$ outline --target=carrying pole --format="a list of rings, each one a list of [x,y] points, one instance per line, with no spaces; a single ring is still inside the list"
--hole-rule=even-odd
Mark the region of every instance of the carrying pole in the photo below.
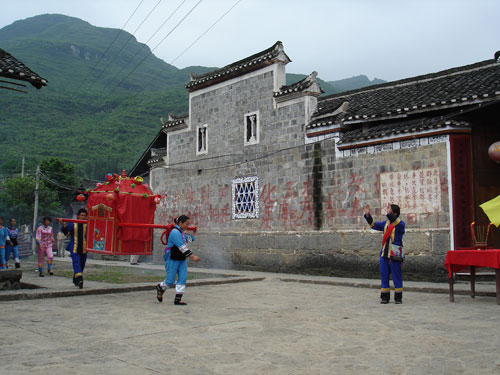
[[[38,164],[36,171],[36,183],[35,192],[34,213],[33,219],[32,238],[32,252],[35,253],[36,245],[36,226],[38,219],[38,213],[39,197],[40,175],[40,167]]]

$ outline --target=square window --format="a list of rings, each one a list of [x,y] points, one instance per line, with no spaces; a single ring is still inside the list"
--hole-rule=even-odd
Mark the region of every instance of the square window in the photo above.
[[[260,123],[259,114],[258,110],[254,112],[250,112],[244,115],[244,145],[250,145],[259,143]]]
[[[207,140],[208,135],[207,133],[208,127],[206,123],[205,125],[197,127],[196,142],[196,148],[197,146],[196,153],[198,155],[203,154],[207,154],[208,152],[208,138]]]
[[[233,219],[255,218],[259,218],[259,194],[258,177],[255,176],[249,177],[234,179],[232,182],[232,215]]]

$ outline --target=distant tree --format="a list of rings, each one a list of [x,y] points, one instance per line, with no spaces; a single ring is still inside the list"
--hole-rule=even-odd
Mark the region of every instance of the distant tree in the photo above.
[[[55,183],[46,180],[45,185],[57,193],[58,199],[63,207],[67,207],[73,199],[75,192],[74,190],[70,190],[66,187],[79,187],[79,180],[76,174],[77,167],[71,163],[63,161],[60,159],[55,157],[51,157],[40,162],[40,169],[42,173]]]
[[[36,182],[35,178],[31,177],[14,177],[6,180],[0,185],[0,207],[2,207],[2,213],[5,217],[4,223],[8,224],[8,217],[15,217],[19,224],[31,224],[33,219],[34,202]],[[56,215],[62,212],[60,204],[58,200],[57,192],[50,189],[41,180],[39,191],[39,216],[48,215]]]

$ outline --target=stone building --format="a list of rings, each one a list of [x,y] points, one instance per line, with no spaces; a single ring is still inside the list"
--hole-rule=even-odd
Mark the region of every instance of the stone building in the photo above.
[[[487,158],[488,145],[500,139],[500,63],[494,59],[444,71],[323,97],[315,72],[295,84],[285,86],[285,67],[290,61],[280,41],[271,48],[212,72],[192,77],[186,88],[189,93],[189,113],[182,116],[170,116],[132,171],[134,175],[148,175],[152,190],[164,196],[157,212],[157,222],[169,222],[179,214],[188,214],[199,229],[195,248],[205,266],[247,268],[286,272],[313,272],[337,275],[375,275],[378,270],[378,252],[382,235],[370,230],[363,218],[363,207],[369,203],[376,219],[383,220],[385,206],[390,202],[399,204],[407,227],[405,242],[407,257],[405,273],[441,275],[444,255],[448,249],[470,245],[469,223],[473,220],[485,220],[477,205],[500,193],[499,166]],[[161,262],[162,248],[158,240],[153,259]],[[492,242],[500,243],[500,236],[494,232]]]

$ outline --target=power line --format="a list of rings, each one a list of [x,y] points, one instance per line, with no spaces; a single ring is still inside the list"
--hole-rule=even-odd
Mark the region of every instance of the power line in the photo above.
[[[199,36],[183,51],[176,58],[169,63],[172,64],[183,55],[191,48],[204,36],[223,19],[234,7],[239,4],[242,0],[238,0],[220,17]],[[148,87],[155,78],[156,77],[152,77],[144,87]],[[134,96],[132,96],[131,100],[134,100],[137,96],[141,94],[141,92],[137,92]]]
[[[200,5],[203,0],[199,0],[189,11],[165,36],[150,52],[150,53],[145,56],[129,73],[126,77],[121,80],[116,86],[115,89],[121,85],[128,77],[133,74],[136,70],[148,57],[152,55],[155,50],[160,46],[167,37],[171,35],[184,20]]]
[[[122,27],[116,34],[113,40],[108,46],[103,54],[101,55],[96,63],[87,74],[84,79],[78,87],[73,94],[74,95],[76,94],[85,83],[89,77],[93,69],[94,71],[96,67],[97,67],[104,57],[109,50],[116,41],[121,33],[123,32],[128,23],[135,14],[144,1],[145,0],[141,0],[138,5],[129,17],[125,23]]]
[[[169,63],[172,64],[178,60],[185,53],[192,47],[204,36],[214,27],[234,8],[243,0],[239,0],[235,2],[233,6],[232,6],[220,17],[208,28],[197,38],[183,51],[173,60]]]
[[[92,85],[88,88],[90,89],[95,84],[108,68],[115,60],[116,58],[122,51],[128,43],[134,36],[134,35],[143,25],[156,8],[161,2],[163,0],[159,0],[156,4],[142,21],[139,25],[129,37],[125,43],[124,43],[120,49],[113,57],[101,72],[91,84]]]
[[[187,0],[182,0],[182,1],[179,5],[167,18],[155,31],[146,42],[144,42],[138,52],[134,55],[132,59],[130,59],[130,63],[133,62],[143,49],[151,40],[164,26],[175,14],[182,6]],[[117,77],[125,70],[125,66],[121,68],[121,69],[113,78]]]

